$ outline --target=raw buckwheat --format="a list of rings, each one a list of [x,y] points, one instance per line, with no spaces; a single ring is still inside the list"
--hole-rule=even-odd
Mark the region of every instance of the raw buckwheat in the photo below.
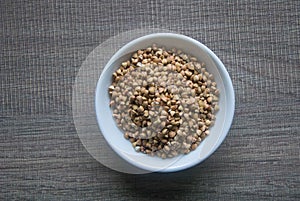
[[[205,64],[179,50],[174,49],[170,50],[158,47],[154,45],[145,49],[136,51],[128,61],[122,62],[119,68],[113,73],[111,86],[109,88],[109,92],[111,100],[110,105],[116,123],[123,132],[125,138],[129,140],[136,151],[163,158],[174,157],[180,154],[186,154],[196,149],[206,136],[209,135],[209,128],[214,124],[215,118],[215,114],[218,109],[219,92],[211,74],[206,69]]]

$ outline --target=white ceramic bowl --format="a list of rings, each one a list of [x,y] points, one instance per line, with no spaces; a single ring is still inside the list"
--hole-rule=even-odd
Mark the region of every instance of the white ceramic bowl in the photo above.
[[[182,170],[193,166],[203,161],[213,153],[221,144],[225,138],[230,128],[234,114],[235,98],[232,83],[228,73],[219,58],[208,48],[199,42],[189,37],[182,35],[170,33],[157,33],[141,37],[130,42],[117,51],[109,61],[105,67],[101,75],[97,84],[96,91],[95,104],[97,119],[100,129],[107,142],[118,155],[131,164],[145,170],[156,172],[170,172]],[[124,138],[122,132],[117,126],[112,116],[112,112],[109,106],[110,98],[108,92],[108,88],[112,81],[112,73],[119,68],[121,62],[129,59],[132,53],[139,49],[145,49],[154,43],[160,47],[164,46],[167,50],[174,48],[179,49],[188,54],[195,56],[200,61],[204,62],[208,71],[213,74],[215,81],[220,92],[219,99],[219,103],[220,109],[216,115],[216,120],[214,126],[210,128],[210,134],[200,145],[197,149],[185,155],[180,155],[173,158],[163,159],[136,152],[129,141]]]

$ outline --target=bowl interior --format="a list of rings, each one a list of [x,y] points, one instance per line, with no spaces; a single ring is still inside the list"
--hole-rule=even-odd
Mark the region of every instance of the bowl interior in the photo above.
[[[98,123],[101,131],[110,146],[123,158],[128,162],[140,168],[151,171],[155,171],[168,172],[181,170],[197,164],[204,160],[214,152],[220,145],[226,136],[232,122],[234,111],[234,94],[231,80],[224,66],[214,53],[205,46],[197,41],[186,36],[168,33],[160,33],[158,34],[153,34],[142,37],[135,40],[122,47],[110,60],[105,67],[99,79],[96,90],[95,104]],[[162,159],[158,157],[152,157],[141,153],[135,152],[130,142],[123,137],[123,133],[117,126],[112,116],[112,112],[109,106],[110,98],[108,92],[108,88],[112,81],[112,73],[119,68],[121,62],[130,58],[131,54],[138,49],[145,49],[154,43],[161,47],[168,49],[174,48],[179,49],[188,54],[196,57],[200,61],[204,62],[208,71],[213,74],[215,81],[220,92],[219,99],[220,110],[217,112],[215,124],[210,129],[210,134],[200,145],[197,149],[186,155],[182,155],[172,158],[166,159]]]

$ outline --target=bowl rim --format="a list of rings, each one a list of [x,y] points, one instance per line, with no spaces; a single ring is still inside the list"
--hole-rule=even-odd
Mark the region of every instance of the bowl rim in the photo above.
[[[228,133],[233,121],[235,106],[235,95],[233,85],[231,79],[227,70],[224,65],[214,52],[206,46],[200,42],[194,39],[187,36],[181,34],[171,33],[155,33],[151,34],[148,34],[133,40],[129,42],[116,51],[107,63],[104,68],[98,80],[95,91],[95,105],[96,115],[98,126],[101,132],[109,146],[123,159],[127,162],[141,169],[153,172],[174,172],[190,168],[202,162],[212,155],[220,146],[223,142],[228,134]],[[127,156],[115,149],[113,145],[103,131],[100,125],[100,117],[98,113],[100,105],[101,104],[97,104],[99,99],[100,83],[105,75],[107,70],[110,68],[114,61],[126,54],[128,49],[132,46],[150,38],[158,38],[162,37],[169,37],[180,40],[187,41],[196,45],[200,49],[204,50],[211,58],[215,64],[221,76],[226,82],[222,81],[226,90],[226,102],[229,97],[231,108],[226,111],[227,122],[224,126],[223,134],[219,137],[218,141],[206,156],[202,158],[197,158],[189,163],[184,164],[180,166],[172,167],[172,165],[165,168],[160,168],[160,169],[139,163],[136,163],[128,158]]]

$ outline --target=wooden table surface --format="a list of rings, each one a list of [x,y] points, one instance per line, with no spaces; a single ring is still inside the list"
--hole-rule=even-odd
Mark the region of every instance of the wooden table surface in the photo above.
[[[1,1],[0,10],[0,200],[160,200],[300,200],[300,170],[299,166],[300,114],[300,5],[299,0],[279,1],[264,0],[260,1],[162,1],[158,0],[144,1],[53,1],[35,2],[27,1]],[[157,173],[134,175],[122,173],[109,169],[93,158],[85,148],[79,139],[73,118],[72,91],[76,78],[82,64],[91,51],[111,37],[127,31],[151,28],[166,29],[192,37],[202,42],[215,52],[226,66],[233,82],[236,98],[235,117],[229,134],[219,149],[203,163],[187,170],[168,174]]]

